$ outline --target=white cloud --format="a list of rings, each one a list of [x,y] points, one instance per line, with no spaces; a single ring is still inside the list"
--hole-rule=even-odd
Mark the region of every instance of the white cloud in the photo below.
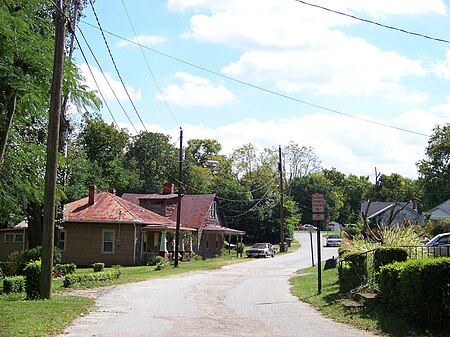
[[[245,81],[274,83],[277,89],[289,92],[311,91],[316,94],[327,95],[369,95],[377,93],[390,94],[389,98],[404,101],[406,96],[411,96],[417,101],[424,100],[416,93],[408,93],[405,88],[391,92],[392,88],[410,76],[423,76],[427,73],[420,61],[411,59],[396,52],[383,50],[361,39],[348,36],[338,30],[341,26],[358,25],[362,22],[289,0],[204,1],[170,0],[168,9],[177,10],[195,9],[199,12],[191,17],[190,30],[182,35],[185,39],[192,39],[202,42],[227,45],[243,51],[240,58],[221,68],[224,73]],[[425,3],[419,0],[399,0],[395,2],[385,0],[378,2],[349,0],[337,3],[333,1],[320,1],[318,4],[346,12],[355,11],[370,13],[374,15],[415,15],[432,13],[442,15],[446,13],[446,8],[442,0],[432,0]]]
[[[450,81],[450,50],[446,50],[446,58],[445,60],[437,61],[432,67],[433,72],[440,78],[446,80],[446,81]]]
[[[139,44],[143,46],[151,46],[160,45],[164,44],[167,40],[164,36],[160,36],[150,35],[141,34],[132,38],[128,40],[130,41],[125,40],[121,40],[118,44],[117,42],[117,47],[123,47],[132,45]]]
[[[92,70],[92,75],[87,64],[83,62],[79,67],[83,76],[85,80],[86,85],[92,90],[99,91],[95,82],[96,81],[102,93],[106,100],[115,100],[117,95],[118,100],[128,100],[127,94],[121,82],[114,79],[110,73],[102,73],[99,69],[90,65],[90,69]],[[141,89],[137,89],[137,90],[130,86],[126,86],[128,92],[133,100],[141,100]]]
[[[174,75],[183,81],[182,85],[173,84],[162,89],[162,95],[157,93],[156,98],[159,100],[164,100],[167,102],[183,106],[194,106],[215,107],[236,102],[236,96],[222,84],[215,84],[207,79],[201,77],[197,77],[184,72],[178,72]]]

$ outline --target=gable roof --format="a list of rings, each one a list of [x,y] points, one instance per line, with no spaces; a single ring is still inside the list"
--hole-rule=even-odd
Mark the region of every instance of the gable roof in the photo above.
[[[397,202],[399,203],[393,202],[371,202],[368,210],[367,211],[367,217],[370,218],[374,216],[378,215],[389,210],[394,206],[398,206],[402,207],[406,205],[405,209],[407,208],[413,210],[414,210],[414,203],[412,202]],[[366,212],[367,207],[368,203],[369,202],[365,201],[361,203],[361,213]]]
[[[133,223],[134,222],[153,225],[174,225],[175,223],[171,220],[148,210],[127,200],[121,198],[110,192],[103,192],[95,195],[95,202],[89,205],[89,198],[87,197],[73,202],[66,205],[64,211],[64,220],[77,222],[82,221],[111,222]]]
[[[181,217],[180,221],[185,227],[199,229],[203,225],[206,218],[214,201],[216,194],[199,194],[197,195],[183,195],[181,199]],[[176,205],[173,211],[168,218],[176,222],[178,205]]]
[[[447,200],[432,209],[426,213],[430,213],[430,219],[438,220],[441,219],[445,219],[450,218],[450,199]]]

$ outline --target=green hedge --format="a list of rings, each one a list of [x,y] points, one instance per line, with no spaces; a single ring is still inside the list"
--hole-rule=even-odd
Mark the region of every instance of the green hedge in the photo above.
[[[25,285],[25,290],[27,294],[27,299],[34,300],[40,298],[40,288],[41,266],[41,260],[36,260],[38,261],[33,261],[28,263],[24,270],[25,278],[26,276]]]
[[[82,275],[78,275],[74,274],[65,276],[65,278],[63,282],[63,286],[67,288],[76,285],[89,285],[97,283],[102,282],[118,279],[122,272],[118,269],[117,270],[105,272],[97,272],[90,274]]]
[[[6,261],[0,261],[0,273],[3,274],[4,277],[11,276],[11,269],[10,262]]]
[[[444,327],[448,325],[450,321],[450,258],[446,257],[441,258],[410,260],[406,262],[398,262],[381,267],[380,273],[379,286],[381,298],[383,303],[398,310],[401,314],[425,327]]]
[[[378,281],[380,268],[385,265],[387,265],[396,262],[402,262],[406,261],[408,257],[408,253],[405,249],[393,247],[384,246],[376,249],[374,253],[374,262],[375,276]]]
[[[94,272],[102,272],[104,269],[105,264],[102,262],[96,262],[98,263],[93,263],[92,265]]]
[[[25,277],[23,276],[14,276],[12,277],[8,277],[3,280],[3,292],[8,294],[11,293],[20,293],[24,291],[25,287]]]
[[[69,263],[71,264],[56,264],[53,268],[53,272],[56,277],[69,275],[74,273],[76,269],[76,265],[73,263]]]
[[[351,252],[343,254],[339,269],[339,277],[340,291],[344,293],[365,284],[368,278],[367,259],[367,254],[359,252]]]
[[[23,251],[15,251],[10,254],[8,258],[10,265],[10,271],[12,275],[23,275],[23,271],[27,264],[31,261],[36,261],[42,259],[42,246],[37,247]],[[61,251],[58,247],[54,247],[54,254],[53,263],[56,264],[61,261]]]

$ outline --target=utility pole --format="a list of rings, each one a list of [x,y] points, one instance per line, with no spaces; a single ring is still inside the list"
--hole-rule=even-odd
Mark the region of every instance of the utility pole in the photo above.
[[[180,225],[181,211],[181,200],[182,196],[181,192],[182,186],[182,173],[183,151],[182,143],[183,135],[183,131],[180,127],[180,134],[179,157],[179,161],[178,184],[178,193],[177,216],[176,224],[175,241],[175,256],[174,267],[177,268],[179,260],[178,256],[179,252]]]
[[[283,167],[282,163],[281,144],[279,147],[279,161],[278,166],[280,177],[280,252],[285,252],[286,246],[285,248],[284,237],[284,217],[283,196]]]
[[[47,150],[47,156],[45,180],[43,226],[41,279],[40,296],[44,299],[49,299],[51,294],[53,259],[54,237],[54,226],[56,199],[57,165],[59,135],[60,117],[62,94],[62,75],[64,56],[65,26],[64,4],[63,0],[57,0],[55,4],[55,43],[52,86],[49,115]]]

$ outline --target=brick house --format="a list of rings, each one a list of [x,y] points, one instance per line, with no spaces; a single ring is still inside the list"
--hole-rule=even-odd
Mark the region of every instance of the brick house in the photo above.
[[[224,241],[241,241],[245,232],[222,226],[217,213],[217,207],[215,199],[216,194],[198,194],[194,195],[182,195],[181,200],[181,211],[180,222],[184,227],[192,230],[193,252],[204,257],[211,257],[217,255],[224,246]],[[122,198],[130,202],[162,215],[175,222],[176,222],[178,203],[178,194],[174,193],[174,184],[164,184],[162,194],[143,194],[123,193]]]

